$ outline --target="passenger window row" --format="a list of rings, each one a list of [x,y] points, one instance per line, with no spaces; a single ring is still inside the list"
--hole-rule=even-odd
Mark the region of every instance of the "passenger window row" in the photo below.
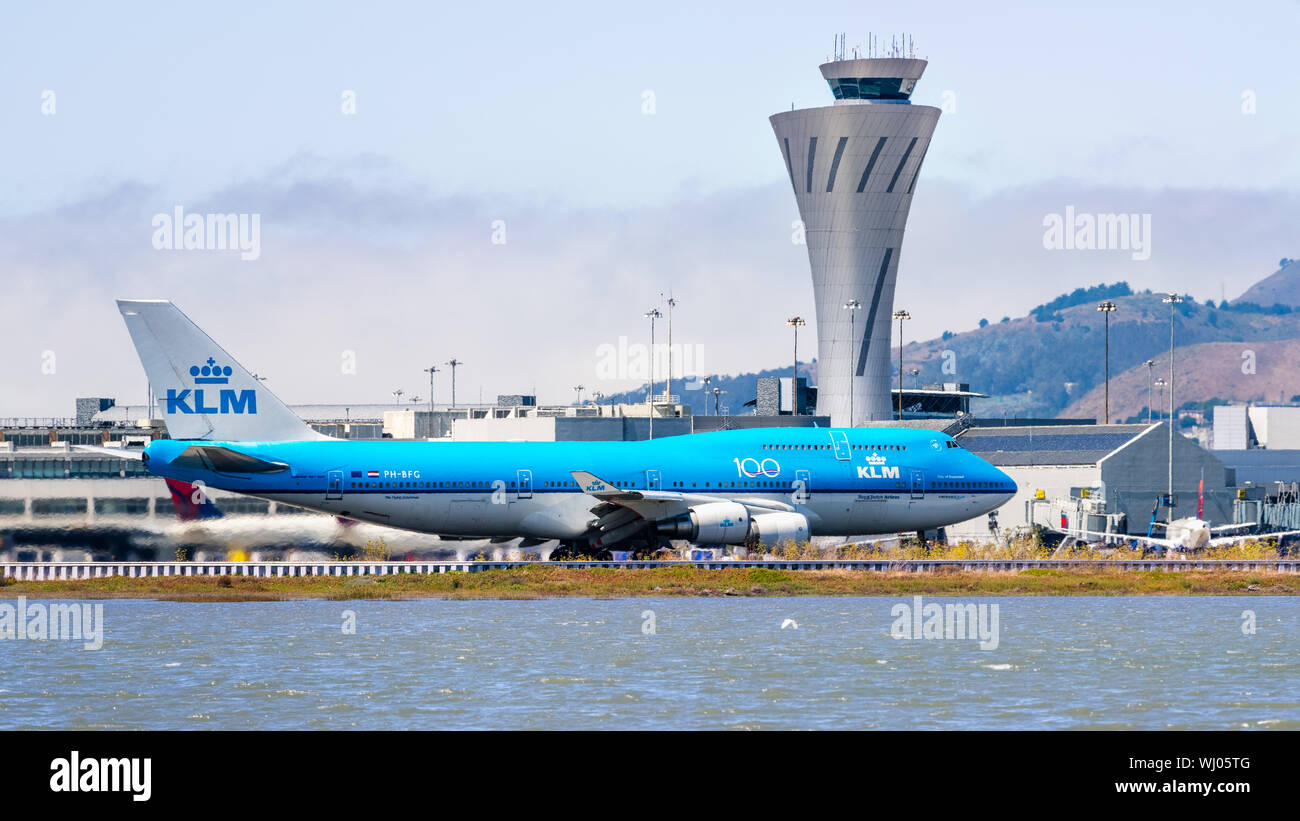
[[[365,489],[370,488],[387,489],[391,488],[432,489],[492,489],[492,483],[484,481],[429,481],[363,482],[352,481],[349,486],[353,489]],[[506,484],[509,489],[515,489],[516,481],[511,481]]]
[[[834,447],[830,445],[788,445],[769,444],[761,446],[764,450],[775,451],[791,451],[830,450]],[[850,445],[852,450],[881,450],[902,451],[906,450],[906,445]]]

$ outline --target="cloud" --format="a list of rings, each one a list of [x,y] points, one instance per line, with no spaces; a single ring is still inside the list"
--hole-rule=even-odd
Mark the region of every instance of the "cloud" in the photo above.
[[[118,297],[170,298],[287,402],[388,402],[394,389],[427,396],[426,366],[458,358],[457,394],[461,401],[536,390],[541,402],[569,402],[577,383],[608,394],[633,386],[633,381],[597,380],[598,347],[624,337],[644,343],[650,331],[642,315],[667,291],[677,297],[673,342],[702,345],[705,370],[725,373],[771,367],[789,358],[788,315],[813,313],[806,251],[791,242],[791,222],[798,217],[788,183],[686,196],[668,206],[595,210],[501,196],[452,194],[405,182],[401,168],[375,155],[341,164],[299,154],[266,174],[179,202],[136,182],[111,185],[51,211],[4,219],[0,226],[0,258],[10,299],[2,336],[7,355],[0,365],[0,415],[70,415],[76,396],[103,395],[138,404],[145,380],[112,299]],[[1223,281],[1230,298],[1270,271],[1279,256],[1300,256],[1289,215],[1297,213],[1297,196],[1289,192],[1104,188],[1064,182],[977,196],[961,186],[924,180],[918,188],[902,258],[897,303],[917,317],[907,331],[921,338],[1018,313],[1081,284],[1127,279],[1134,288],[1171,288],[1217,299]],[[1082,211],[1152,213],[1152,259],[1135,263],[1126,253],[1044,251],[1043,216],[1070,205]],[[180,204],[188,212],[261,213],[261,257],[248,263],[232,251],[158,251],[151,248],[151,218]],[[355,352],[357,373],[347,376],[339,364],[346,352]],[[448,376],[439,373],[435,399],[449,398]],[[505,244],[493,244],[494,222],[504,221]],[[56,353],[54,374],[48,371],[45,350]]]
[[[970,330],[982,316],[992,320],[1024,314],[1027,309],[1080,286],[1125,280],[1135,289],[1174,290],[1203,299],[1234,298],[1275,269],[1278,259],[1300,244],[1291,215],[1300,207],[1300,193],[1282,190],[1148,189],[1099,186],[1067,180],[1005,191],[983,198],[972,198],[964,189],[939,182],[918,186],[902,257],[897,303],[907,305],[915,318],[907,330],[922,339],[945,330]],[[1144,262],[1121,250],[1046,250],[1042,244],[1045,214],[1063,214],[1068,206],[1078,214],[1151,214],[1151,256]]]

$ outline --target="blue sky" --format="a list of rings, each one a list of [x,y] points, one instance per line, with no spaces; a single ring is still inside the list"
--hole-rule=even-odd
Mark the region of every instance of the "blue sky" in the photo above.
[[[598,206],[658,203],[686,194],[776,180],[782,171],[765,118],[787,107],[826,104],[829,94],[816,69],[839,31],[860,43],[868,32],[908,32],[931,63],[914,99],[934,105],[950,90],[958,106],[939,131],[926,174],[988,190],[1070,176],[1101,184],[1265,186],[1300,182],[1300,75],[1293,62],[1299,14],[1295,3],[1095,4],[1047,9],[1028,4],[937,3],[882,7],[879,14],[818,13],[784,3],[656,4],[653,10],[602,3],[230,4],[29,4],[7,10],[0,74],[6,112],[3,207],[9,214],[77,198],[101,183],[128,178],[183,197],[263,173],[299,151],[335,158],[380,153],[438,192],[490,192]],[[57,92],[58,117],[34,117],[44,88]],[[1249,88],[1257,93],[1257,115],[1240,115],[1240,94]],[[357,91],[357,116],[339,114],[343,89]],[[641,115],[641,94],[655,92],[657,114]]]
[[[414,390],[413,362],[472,351],[482,370],[462,369],[457,384],[492,396],[536,386],[544,401],[565,401],[590,367],[589,347],[641,330],[639,316],[665,287],[684,296],[681,330],[708,346],[718,371],[757,369],[785,360],[784,314],[812,311],[805,253],[787,241],[795,209],[767,117],[777,111],[831,102],[817,69],[842,31],[851,46],[876,33],[908,32],[930,65],[913,99],[922,105],[949,102],[926,160],[903,253],[898,302],[910,306],[918,338],[971,327],[984,315],[1016,314],[1079,284],[1127,279],[1136,287],[1177,288],[1205,297],[1232,296],[1300,250],[1294,207],[1300,182],[1300,79],[1294,60],[1300,9],[1295,3],[1053,5],[941,3],[813,10],[780,2],[629,6],[605,3],[369,4],[51,4],[8,8],[0,40],[0,265],[30,309],[4,329],[4,341],[36,352],[0,367],[0,414],[68,412],[73,395],[128,393],[140,380],[110,297],[171,296],[199,322],[247,339],[241,358],[267,357],[289,401],[379,401],[400,384]],[[174,257],[148,248],[150,217],[180,204],[195,210],[262,212],[265,254],[255,267],[227,257]],[[1156,252],[1146,264],[1122,256],[1043,257],[1041,216],[1069,204],[1101,211],[1154,213]],[[303,300],[288,328],[365,329],[375,365],[351,383],[298,367],[264,331],[267,293]],[[522,374],[492,328],[532,322],[542,312],[572,322]],[[493,218],[510,224],[511,244],[493,257],[486,243]],[[32,365],[47,348],[67,351],[57,379]],[[96,367],[89,348],[106,339],[122,361]],[[446,311],[444,340],[428,326],[431,302]],[[193,305],[219,279],[225,303]],[[339,112],[344,90],[356,92],[356,115]],[[735,345],[735,337],[769,325],[779,330]],[[55,92],[56,114],[41,114],[43,91]],[[574,309],[594,301],[605,314],[593,319]],[[393,302],[407,288],[423,308]],[[655,114],[641,113],[645,91],[654,93]],[[1243,93],[1254,96],[1255,114],[1242,113]]]

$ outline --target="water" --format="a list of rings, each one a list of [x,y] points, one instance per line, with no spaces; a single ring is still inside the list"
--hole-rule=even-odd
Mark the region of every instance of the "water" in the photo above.
[[[266,603],[104,602],[105,644],[97,651],[72,642],[0,640],[0,729],[65,728],[239,729],[457,728],[833,729],[1300,728],[1300,600],[1288,597],[1136,598],[963,598],[999,607],[1000,646],[986,652],[971,640],[908,641],[890,638],[891,607],[910,598],[559,599],[536,601],[301,601]],[[1243,635],[1243,609],[1256,613],[1256,634]],[[642,633],[646,610],[654,611],[654,634]],[[355,614],[355,634],[342,631],[348,610]]]

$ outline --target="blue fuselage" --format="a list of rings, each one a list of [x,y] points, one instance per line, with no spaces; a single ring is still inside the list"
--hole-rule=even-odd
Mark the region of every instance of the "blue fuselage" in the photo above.
[[[577,539],[590,534],[598,501],[578,485],[572,471],[585,471],[620,489],[682,494],[683,507],[714,499],[779,505],[805,516],[814,535],[856,535],[929,529],[973,518],[996,509],[1015,494],[1015,484],[1006,474],[961,447],[948,435],[926,430],[877,428],[759,428],[668,437],[649,441],[573,442],[303,441],[264,443],[161,440],[148,445],[147,468],[155,474],[393,527],[446,535]],[[194,446],[228,450],[251,458],[247,462],[194,457]]]

